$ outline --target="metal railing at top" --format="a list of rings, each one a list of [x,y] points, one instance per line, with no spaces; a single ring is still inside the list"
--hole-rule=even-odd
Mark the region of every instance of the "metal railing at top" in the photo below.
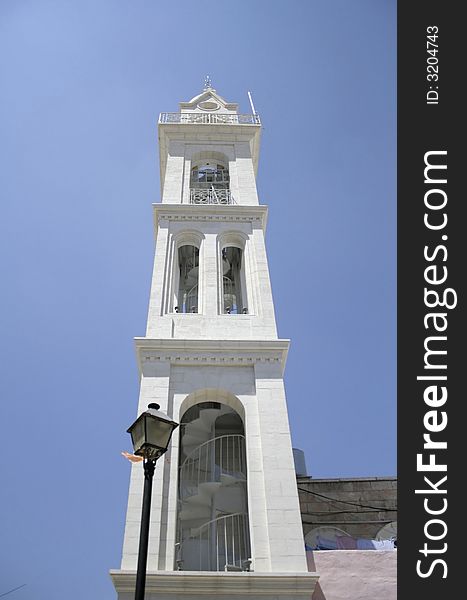
[[[210,113],[189,112],[185,113],[161,113],[159,117],[159,124],[214,124],[237,125],[261,125],[261,121],[259,115],[255,114],[238,114]]]

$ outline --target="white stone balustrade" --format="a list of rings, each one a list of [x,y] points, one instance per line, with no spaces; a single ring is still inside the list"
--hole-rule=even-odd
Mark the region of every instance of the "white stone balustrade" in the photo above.
[[[159,124],[214,124],[241,125],[261,125],[261,121],[258,114],[236,114],[214,113],[188,112],[184,113],[177,112],[179,113],[161,113],[159,117]]]

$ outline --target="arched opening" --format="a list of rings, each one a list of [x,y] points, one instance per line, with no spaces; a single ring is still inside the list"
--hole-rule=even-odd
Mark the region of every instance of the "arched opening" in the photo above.
[[[247,472],[244,427],[240,415],[232,408],[223,403],[210,401],[195,404],[184,413],[180,425],[179,478],[178,501],[176,568],[180,570],[201,571],[245,570],[249,567],[250,551],[247,493]]]
[[[199,248],[193,245],[183,245],[178,248],[178,267],[179,271],[178,288],[175,304],[175,312],[184,313],[197,313],[199,304],[198,300],[199,292]]]
[[[232,203],[232,197],[230,191],[230,179],[228,165],[219,159],[199,160],[192,162],[190,182],[190,202],[196,204],[228,204]]]
[[[217,162],[201,162],[201,164],[193,166],[191,174],[191,181],[192,185],[200,189],[209,189],[213,185],[219,189],[228,189],[230,180],[228,168],[224,165]]]
[[[352,538],[349,534],[341,529],[334,526],[323,525],[314,528],[305,535],[305,544],[308,549],[317,550],[334,550],[339,548],[339,538]]]
[[[377,533],[375,537],[376,540],[395,540],[397,543],[397,521],[393,521],[384,525]]]
[[[243,253],[239,247],[233,246],[229,246],[222,249],[222,281],[223,301],[222,299],[223,312],[227,314],[239,314],[247,312],[246,301],[246,297],[244,300],[244,286]]]

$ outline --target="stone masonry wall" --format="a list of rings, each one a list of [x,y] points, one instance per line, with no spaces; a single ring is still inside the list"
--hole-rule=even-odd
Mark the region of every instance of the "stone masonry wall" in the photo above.
[[[298,477],[297,480],[304,535],[316,527],[328,525],[339,528],[355,538],[373,539],[381,528],[389,522],[397,521],[397,479],[393,477],[376,477],[349,479],[315,479],[308,477]],[[379,511],[367,507],[374,507],[384,509]],[[355,504],[366,506],[355,506]]]

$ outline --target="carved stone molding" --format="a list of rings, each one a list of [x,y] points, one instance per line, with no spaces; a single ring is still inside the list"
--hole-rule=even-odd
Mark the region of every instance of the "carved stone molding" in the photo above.
[[[188,204],[167,204],[159,203],[153,205],[154,213],[154,221],[156,228],[164,221],[187,222],[193,221],[216,222],[222,222],[253,223],[260,226],[265,230],[266,228],[268,209],[266,205],[241,206],[239,205],[210,205]]]
[[[315,572],[296,573],[292,572],[278,573],[236,572],[209,572],[160,571],[147,573],[146,582],[146,593],[161,599],[179,597],[198,598],[202,596],[217,598],[229,597],[228,600],[259,597],[274,599],[281,598],[309,600],[313,592],[319,577]],[[134,593],[135,581],[135,572],[111,570],[110,574],[118,593]]]
[[[155,363],[168,362],[173,365],[252,366],[256,364],[275,365],[284,369],[289,346],[289,340],[272,340],[268,341],[242,340],[187,340],[169,339],[135,338],[136,349],[139,368],[142,370],[144,365]]]
[[[220,356],[204,355],[174,354],[170,355],[153,353],[143,354],[141,356],[141,362],[149,362],[168,361],[172,363],[189,364],[196,364],[194,365],[205,364],[238,365],[245,365],[257,363],[281,363],[282,356],[273,357],[253,356]]]
[[[260,217],[248,216],[218,215],[158,215],[158,221],[159,225],[163,220],[170,221],[205,221],[248,222],[252,222],[256,221],[261,222],[262,220]]]

